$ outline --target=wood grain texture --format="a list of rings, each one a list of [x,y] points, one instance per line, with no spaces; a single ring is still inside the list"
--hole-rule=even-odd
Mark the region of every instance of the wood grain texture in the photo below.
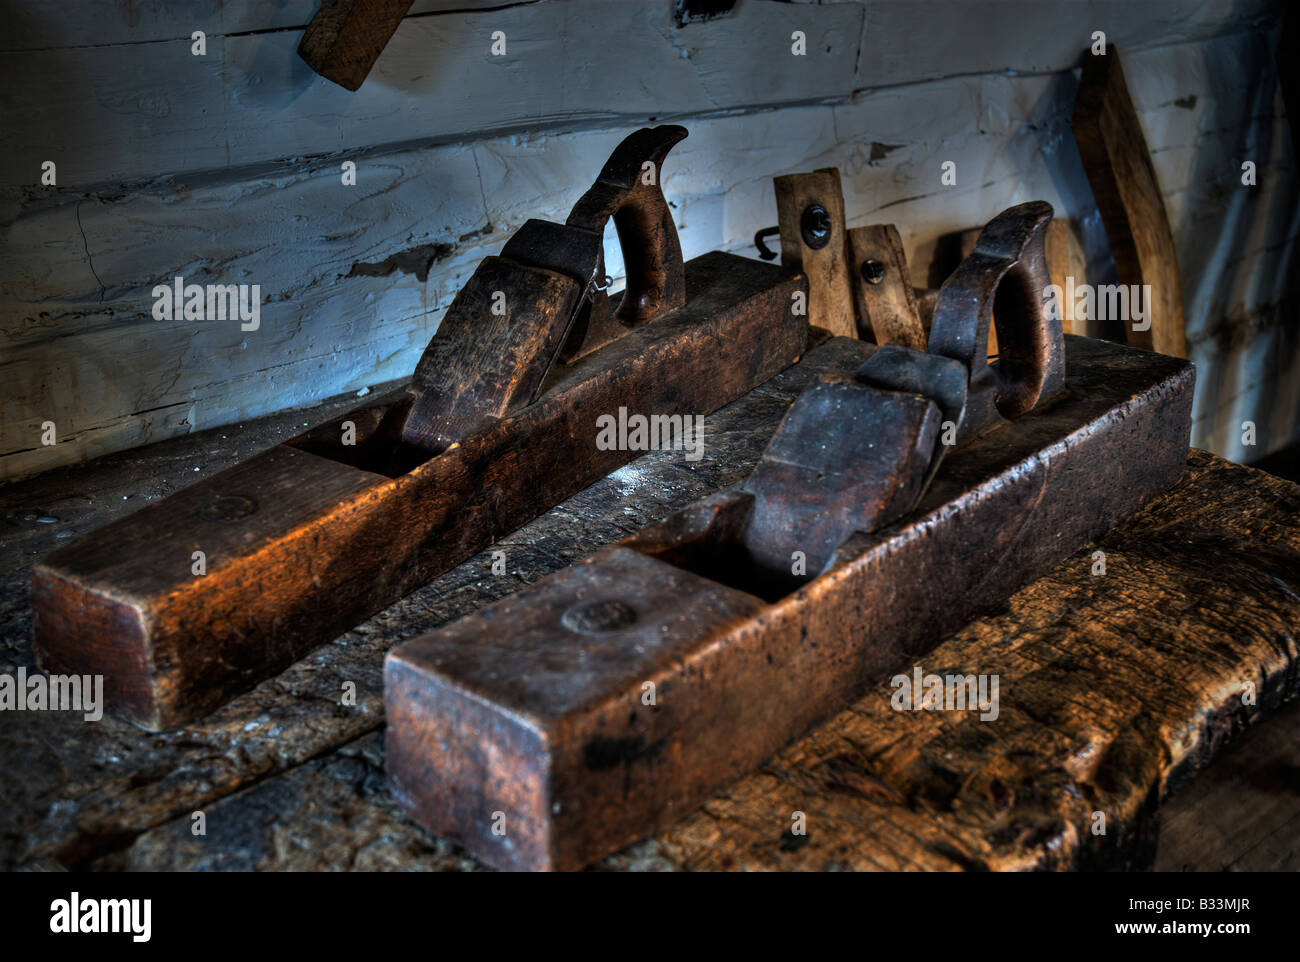
[[[312,653],[200,722],[172,732],[149,734],[109,717],[93,725],[68,712],[14,712],[0,725],[0,757],[31,760],[0,768],[0,863],[44,859],[75,865],[140,832],[347,743],[382,724],[382,660],[392,644],[458,618],[647,525],[703,495],[739,480],[750,470],[793,397],[835,359],[814,348],[801,362],[707,420],[704,458],[684,463],[682,451],[653,451],[575,495],[554,510]],[[53,548],[129,513],[297,435],[319,417],[340,417],[355,400],[345,398],[309,415],[281,415],[221,431],[203,432],[144,450],[110,456],[89,466],[65,469],[7,487],[0,537],[4,560],[0,568],[0,670],[12,674],[20,664],[34,669],[29,579],[32,565]],[[356,705],[342,704],[343,685],[356,685]]]
[[[198,171],[227,170],[344,150],[365,151],[385,144],[469,142],[524,131],[637,127],[653,116],[683,116],[750,107],[850,97],[864,11],[862,4],[807,5],[762,2],[743,5],[730,16],[678,30],[671,25],[671,3],[563,2],[507,3],[482,11],[468,3],[405,18],[360,90],[348,91],[313,72],[296,53],[312,7],[299,4],[300,25],[223,33],[220,5],[164,39],[136,43],[90,44],[49,52],[49,43],[7,55],[0,67],[0,100],[15,147],[0,160],[0,188],[38,184],[43,159],[60,160],[60,186],[111,184]],[[207,30],[207,55],[191,54],[190,31]],[[805,56],[791,55],[791,33],[803,29],[808,39]],[[505,54],[492,55],[493,32],[505,34]],[[39,113],[20,106],[40,102]]]
[[[1063,295],[1058,302],[1063,330],[1067,333],[1087,335],[1087,318],[1076,317],[1078,300],[1068,295],[1074,288],[1088,283],[1085,259],[1074,225],[1066,220],[1054,219],[1049,226],[1045,246],[1048,268],[1053,284],[1061,290]]]
[[[948,456],[916,513],[900,518],[914,495],[885,468],[921,444],[922,415],[885,414],[883,431],[865,413],[886,404],[928,409],[929,446],[933,448],[940,414],[932,402],[902,392],[893,395],[844,379],[821,379],[797,400],[750,478],[495,606],[396,648],[385,665],[388,765],[394,793],[420,823],[500,868],[535,871],[574,870],[676,820],[899,665],[925,656],[941,639],[1173,484],[1184,469],[1194,376],[1189,364],[1087,339],[1071,339],[1069,397],[1018,418]],[[572,619],[593,606],[617,608],[618,620],[591,625]],[[790,577],[795,551],[806,552],[807,577]],[[827,346],[871,355],[870,345],[833,340]],[[510,828],[501,835],[493,813],[502,812]],[[646,681],[657,698],[646,704]]]
[[[412,406],[402,426],[402,440],[435,453],[534,401],[567,336],[584,289],[573,277],[499,257],[488,257],[482,263],[463,288],[416,367],[411,386]]]
[[[1139,867],[1150,864],[1151,818],[1157,804],[1237,733],[1297,696],[1294,636],[1300,613],[1294,589],[1300,546],[1297,486],[1194,452],[1185,479],[1165,496],[1013,597],[999,613],[970,624],[920,662],[927,671],[1001,674],[1000,721],[982,724],[972,713],[893,711],[887,684],[779,755],[763,770],[645,847],[693,868],[1004,868]],[[807,842],[787,836],[791,811],[808,814]],[[1091,835],[1092,812],[1108,814],[1108,835]],[[1260,695],[1255,706],[1242,705],[1242,684],[1254,681]],[[1106,552],[1106,575],[1092,575],[1096,548]],[[1244,576],[1238,584],[1218,580],[1229,567]]]
[[[1300,871],[1300,705],[1291,704],[1266,723],[1249,730],[1225,752],[1178,790],[1159,812],[1159,841],[1154,866],[1155,871],[1202,872]]]
[[[0,288],[0,477],[9,478],[322,400],[408,375],[452,299],[477,264],[531,215],[561,220],[587,184],[592,156],[606,156],[627,130],[487,138],[471,144],[350,149],[224,175],[187,175],[160,161],[148,182],[86,191],[45,189],[0,196],[7,274]],[[772,173],[840,162],[850,223],[897,222],[913,268],[929,263],[934,240],[957,224],[984,222],[1017,194],[1042,197],[1079,225],[1090,271],[1111,270],[1104,233],[1069,139],[1075,84],[1059,75],[984,75],[873,89],[846,103],[695,120],[692,137],[675,149],[666,179],[686,256],[721,248],[753,256],[752,233],[775,222]],[[1289,324],[1283,285],[1292,277],[1300,225],[1284,214],[1294,208],[1295,169],[1283,148],[1255,189],[1238,183],[1240,143],[1284,145],[1290,131],[1272,73],[1268,31],[1130,51],[1125,67],[1168,205],[1186,283],[1189,339],[1206,381],[1238,386],[1219,404],[1207,394],[1193,421],[1196,444],[1245,461],[1262,450],[1241,445],[1243,410],[1257,422],[1261,446],[1281,448],[1296,430],[1300,327]],[[150,289],[178,274],[196,282],[252,282],[262,286],[262,328],[249,336],[227,323],[152,320]],[[956,188],[916,190],[941,160],[952,158],[964,173]],[[339,163],[350,156],[359,164],[357,186],[341,187]],[[606,251],[610,275],[621,277],[621,256],[612,239]],[[58,445],[39,443],[44,420],[58,424]],[[970,119],[989,110],[1006,121],[977,128]],[[305,25],[315,3],[297,3]],[[142,8],[141,32],[158,8]]]
[[[1120,285],[1149,287],[1150,297],[1146,304],[1148,329],[1136,330],[1136,317],[1107,319],[1122,322],[1128,344],[1180,357],[1187,356],[1185,321],[1178,259],[1160,185],[1150,159],[1149,148],[1131,98],[1118,50],[1111,44],[1103,56],[1086,55],[1073,120],[1074,131],[1087,176],[1103,220]]]
[[[860,88],[873,86],[890,77],[950,76],[982,72],[991,62],[1015,71],[1076,69],[1080,44],[1095,30],[1104,30],[1109,42],[1136,49],[1161,43],[1178,44],[1197,38],[1228,17],[1230,12],[1212,0],[1174,4],[1065,3],[1047,8],[1033,0],[1003,0],[972,5],[966,0],[936,0],[926,3],[923,16],[909,3],[868,3],[858,74]],[[1277,14],[1264,0],[1241,5],[1231,13],[1243,23]]]
[[[891,223],[852,228],[848,231],[849,259],[848,269],[859,323],[869,327],[877,344],[898,343],[924,352],[926,345],[926,332],[922,325],[904,250],[896,226]],[[873,261],[883,266],[884,272],[878,283],[872,283],[864,277],[863,270],[867,261]]]
[[[400,408],[389,399],[383,412],[359,409],[50,553],[33,571],[36,646],[45,670],[104,675],[108,709],[151,729],[172,728],[196,719],[636,456],[627,445],[599,445],[599,419],[623,408],[642,415],[704,416],[782,370],[804,351],[808,328],[789,306],[804,280],[778,267],[718,252],[687,264],[687,303],[572,364],[552,367],[546,391],[535,403],[480,426],[440,452],[397,444],[382,429]],[[104,603],[121,603],[105,617],[84,605],[86,592]],[[205,551],[211,564],[201,577],[191,567],[193,550]],[[357,425],[356,444],[344,445],[343,418]],[[233,501],[235,512],[212,512]]]
[[[209,36],[232,36],[260,30],[303,30],[320,10],[322,0],[276,0],[271,4],[231,3],[224,0],[194,0],[181,6],[160,0],[146,0],[128,7],[77,10],[70,6],[43,6],[11,5],[0,12],[0,52],[14,52],[33,49],[62,50],[90,45],[114,45],[173,40],[187,40],[195,28],[205,29]],[[412,17],[451,11],[467,12],[499,5],[500,0],[415,0],[409,12]]]
[[[312,546],[309,565],[326,560],[337,543],[338,519],[362,512],[386,479],[282,444],[76,542],[49,557],[52,568],[38,567],[33,578],[34,636],[44,672],[105,676],[105,707],[150,728],[167,727],[183,709],[208,702],[226,686],[248,687],[259,675],[258,664],[287,664],[294,656],[293,633],[302,630],[302,614],[275,604],[280,592],[300,576],[292,564],[293,545],[283,532],[292,531]],[[328,610],[338,601],[327,591],[315,595],[308,607]],[[252,557],[270,566],[254,574],[247,561]],[[197,576],[194,552],[203,554],[205,573]],[[229,516],[212,510],[230,504]],[[241,651],[240,638],[256,640]],[[307,575],[324,588],[314,571]]]
[[[353,94],[311,73],[294,52],[318,2],[297,0],[260,4],[200,0],[180,8],[163,3],[95,4],[89,12],[55,4],[10,4],[0,15],[0,43],[9,55],[1,66],[0,109],[10,109],[13,144],[0,161],[0,184],[36,184],[42,159],[61,159],[61,183],[82,186],[262,162],[419,139],[447,141],[478,131],[635,125],[652,116],[699,114],[755,106],[849,100],[861,91],[979,73],[1068,71],[1077,65],[1080,38],[1099,28],[1124,49],[1190,42],[1232,33],[1274,14],[1269,1],[1164,5],[1072,4],[1058,11],[1021,3],[936,5],[932,16],[918,18],[906,3],[745,3],[725,18],[674,29],[670,3],[501,3],[497,0],[417,0],[362,89]],[[190,55],[190,34],[197,29],[208,33],[207,57]],[[508,56],[488,55],[493,30],[507,33]],[[791,56],[791,33],[799,29],[808,37],[806,57]],[[989,41],[970,44],[973,20]],[[87,82],[101,85],[101,96],[87,96]],[[629,61],[643,65],[644,72],[622,70]],[[21,109],[37,102],[44,111]]]
[[[89,725],[72,713],[10,712],[0,730],[0,752],[15,763],[0,768],[0,862],[149,869],[206,867],[469,869],[477,863],[420,830],[392,805],[383,784],[381,662],[390,645],[467,615],[749,473],[791,400],[814,376],[836,369],[825,347],[708,420],[705,458],[688,467],[675,452],[654,452],[592,486],[494,547],[505,552],[508,574],[491,576],[492,554],[485,551],[241,697],[202,723],[174,733],[150,735],[109,719]],[[1090,809],[1099,785],[1155,800],[1168,795],[1171,769],[1193,770],[1296,692],[1294,636],[1300,490],[1287,483],[1194,451],[1184,478],[1173,491],[1009,600],[1004,608],[960,630],[922,663],[928,671],[1005,671],[1003,719],[1023,696],[1023,750],[1012,760],[1044,783],[1035,799]],[[1015,825],[1016,820],[949,800],[968,770],[1007,757],[982,722],[948,713],[894,713],[882,684],[667,833],[605,860],[605,869],[868,868],[960,868],[968,862],[967,833]],[[0,538],[0,671],[32,666],[30,605],[26,585],[31,564],[50,548],[189,483],[199,465],[207,475],[302,431],[304,416],[285,414],[221,431],[205,432],[8,486]],[[1245,711],[1236,688],[1241,676],[1254,678],[1261,694],[1257,708]],[[1124,837],[1114,832],[1087,843],[1119,858]],[[812,811],[807,839],[789,834],[794,810]],[[201,807],[209,816],[209,836],[191,836],[189,814]],[[1169,756],[1152,770],[1138,763],[1148,743]],[[1091,575],[1096,548],[1107,551],[1107,575]],[[357,705],[339,703],[347,680],[357,685]],[[309,420],[342,414],[350,402],[344,398]],[[1189,683],[1188,665],[1205,665],[1207,680]],[[1062,686],[1085,693],[1073,703],[1060,699]]]
[[[920,662],[927,672],[1001,674],[1000,719],[984,723],[969,712],[895,712],[892,686],[884,682],[674,826],[597,864],[604,871],[862,870],[867,871],[1147,868],[1160,845],[1159,869],[1218,870],[1215,851],[1253,868],[1286,869],[1298,837],[1288,773],[1295,767],[1295,709],[1273,715],[1298,696],[1293,639],[1300,619],[1294,581],[1300,554],[1300,487],[1194,450],[1183,479],[1173,490],[1015,595],[998,611],[965,626]],[[184,871],[202,867],[317,870],[344,867],[463,872],[483,867],[462,851],[418,829],[381,788],[385,757],[379,737],[370,734],[345,748],[224,800],[206,810],[229,837],[195,839],[186,816],[143,833],[121,852],[103,856],[98,867]],[[1191,822],[1192,817],[1258,798],[1272,781],[1269,807],[1251,813],[1265,834],[1238,820],[1219,849],[1218,820]],[[1242,747],[1258,761],[1237,762],[1223,751],[1243,732]],[[1093,550],[1107,552],[1107,574],[1093,575]],[[1257,705],[1242,705],[1242,682],[1257,685]],[[1094,811],[1107,814],[1107,835],[1093,835]],[[807,835],[790,832],[795,811],[806,815]]]
[[[321,8],[308,24],[298,48],[299,56],[320,75],[353,92],[360,87],[384,48],[412,6],[413,0],[322,0]]]
[[[824,168],[808,173],[783,175],[774,179],[781,244],[781,262],[788,268],[801,271],[808,277],[808,323],[821,327],[836,336],[858,337],[858,327],[848,272],[847,226],[839,171],[835,168]],[[820,248],[811,247],[804,240],[801,224],[807,208],[817,204],[830,215],[830,239]]]

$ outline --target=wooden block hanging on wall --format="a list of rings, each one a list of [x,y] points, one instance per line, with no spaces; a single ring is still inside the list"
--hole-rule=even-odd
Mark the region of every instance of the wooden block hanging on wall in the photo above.
[[[858,328],[848,273],[847,243],[844,207],[840,175],[837,168],[822,168],[813,172],[774,177],[783,266],[803,271],[809,280],[808,321],[838,336],[858,338]],[[810,245],[806,239],[810,232],[805,226],[816,228],[814,212],[819,208],[826,213],[825,229],[819,236],[815,228],[811,234],[818,241],[818,246]]]
[[[323,0],[320,8],[306,28],[298,49],[299,56],[317,73],[350,91],[357,91],[412,5],[413,0]]]
[[[1103,56],[1086,53],[1072,121],[1073,131],[1106,232],[1120,285],[1149,285],[1150,297],[1146,301],[1149,329],[1134,330],[1132,309],[1124,324],[1127,341],[1132,346],[1180,357],[1186,357],[1185,324],[1180,279],[1173,239],[1163,200],[1142,129],[1131,100],[1118,53],[1112,45]]]
[[[876,344],[897,343],[921,351],[926,351],[926,333],[922,325],[906,259],[897,228],[892,224],[879,224],[849,229],[849,274],[859,320],[864,334],[869,329],[874,335]]]

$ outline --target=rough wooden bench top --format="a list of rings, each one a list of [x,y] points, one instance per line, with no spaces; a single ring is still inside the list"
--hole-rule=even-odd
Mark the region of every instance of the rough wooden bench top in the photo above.
[[[1239,733],[1296,696],[1300,589],[1300,487],[1194,451],[1177,488],[1010,599],[998,613],[973,622],[921,661],[926,673],[999,675],[1000,717],[986,723],[970,712],[895,712],[884,682],[671,829],[602,862],[609,869],[924,869],[1147,866],[1154,856],[1158,805]],[[193,727],[160,734],[144,733],[108,718],[88,724],[76,713],[6,712],[0,736],[0,868],[32,863],[78,867],[160,869],[474,869],[477,862],[415,827],[391,801],[383,779],[381,663],[391,645],[476,610],[748,473],[791,398],[816,374],[836,366],[834,345],[822,345],[787,372],[707,420],[705,459],[687,464],[678,452],[649,453],[497,544],[506,554],[508,574],[491,575],[491,551],[458,567]],[[187,438],[1,488],[0,673],[33,666],[27,580],[32,562],[55,545],[295,433],[303,424],[347,408],[350,398],[306,415],[288,415]],[[808,834],[791,834],[792,813],[803,812]],[[207,835],[190,833],[195,811],[204,812]],[[1105,575],[1093,575],[1095,550],[1105,551]],[[347,682],[356,684],[355,706],[342,703]],[[1255,705],[1243,704],[1243,684],[1255,685]],[[1098,811],[1106,817],[1106,835],[1093,835]]]

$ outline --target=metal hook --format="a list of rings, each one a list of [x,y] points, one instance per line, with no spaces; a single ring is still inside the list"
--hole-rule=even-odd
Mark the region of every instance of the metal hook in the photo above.
[[[780,230],[779,226],[773,226],[757,231],[754,236],[754,243],[761,259],[766,260],[773,260],[777,258],[778,253],[768,248],[764,242],[765,238],[775,236],[779,236]]]

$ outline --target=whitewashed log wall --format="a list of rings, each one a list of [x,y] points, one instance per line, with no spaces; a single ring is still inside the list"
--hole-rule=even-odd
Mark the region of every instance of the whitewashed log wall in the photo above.
[[[1007,205],[1039,197],[1082,224],[1091,273],[1114,272],[1069,125],[1081,54],[1099,29],[1121,52],[1171,218],[1182,268],[1190,351],[1200,370],[1193,443],[1250,462],[1296,438],[1300,397],[1295,268],[1300,182],[1274,65],[1281,13],[1274,3],[783,3],[743,0],[729,18],[675,28],[669,2],[417,2],[360,91],[352,94],[314,75],[294,53],[315,1],[8,5],[0,15],[0,114],[5,143],[0,155],[0,481],[406,377],[472,267],[531,215],[561,220],[626,131],[653,121],[683,122],[692,132],[665,164],[664,190],[674,206],[687,258],[717,247],[751,255],[753,231],[776,222],[772,176],[834,164],[843,171],[850,223],[896,222],[921,278],[940,234],[981,223]],[[236,321],[155,321],[150,290],[180,274],[188,282],[261,285],[261,329],[244,333]],[[957,186],[940,186],[940,164],[957,163]],[[1241,185],[1242,161],[1257,163],[1258,186]],[[807,56],[790,55],[792,31],[806,33]],[[57,185],[41,186],[42,162],[56,162]],[[490,55],[492,32],[506,33],[506,56]],[[356,162],[357,185],[343,186],[339,165]],[[1257,445],[1243,447],[1241,423],[1256,423]],[[206,32],[206,54],[192,54],[193,31]],[[57,444],[41,444],[43,423],[56,424]]]

